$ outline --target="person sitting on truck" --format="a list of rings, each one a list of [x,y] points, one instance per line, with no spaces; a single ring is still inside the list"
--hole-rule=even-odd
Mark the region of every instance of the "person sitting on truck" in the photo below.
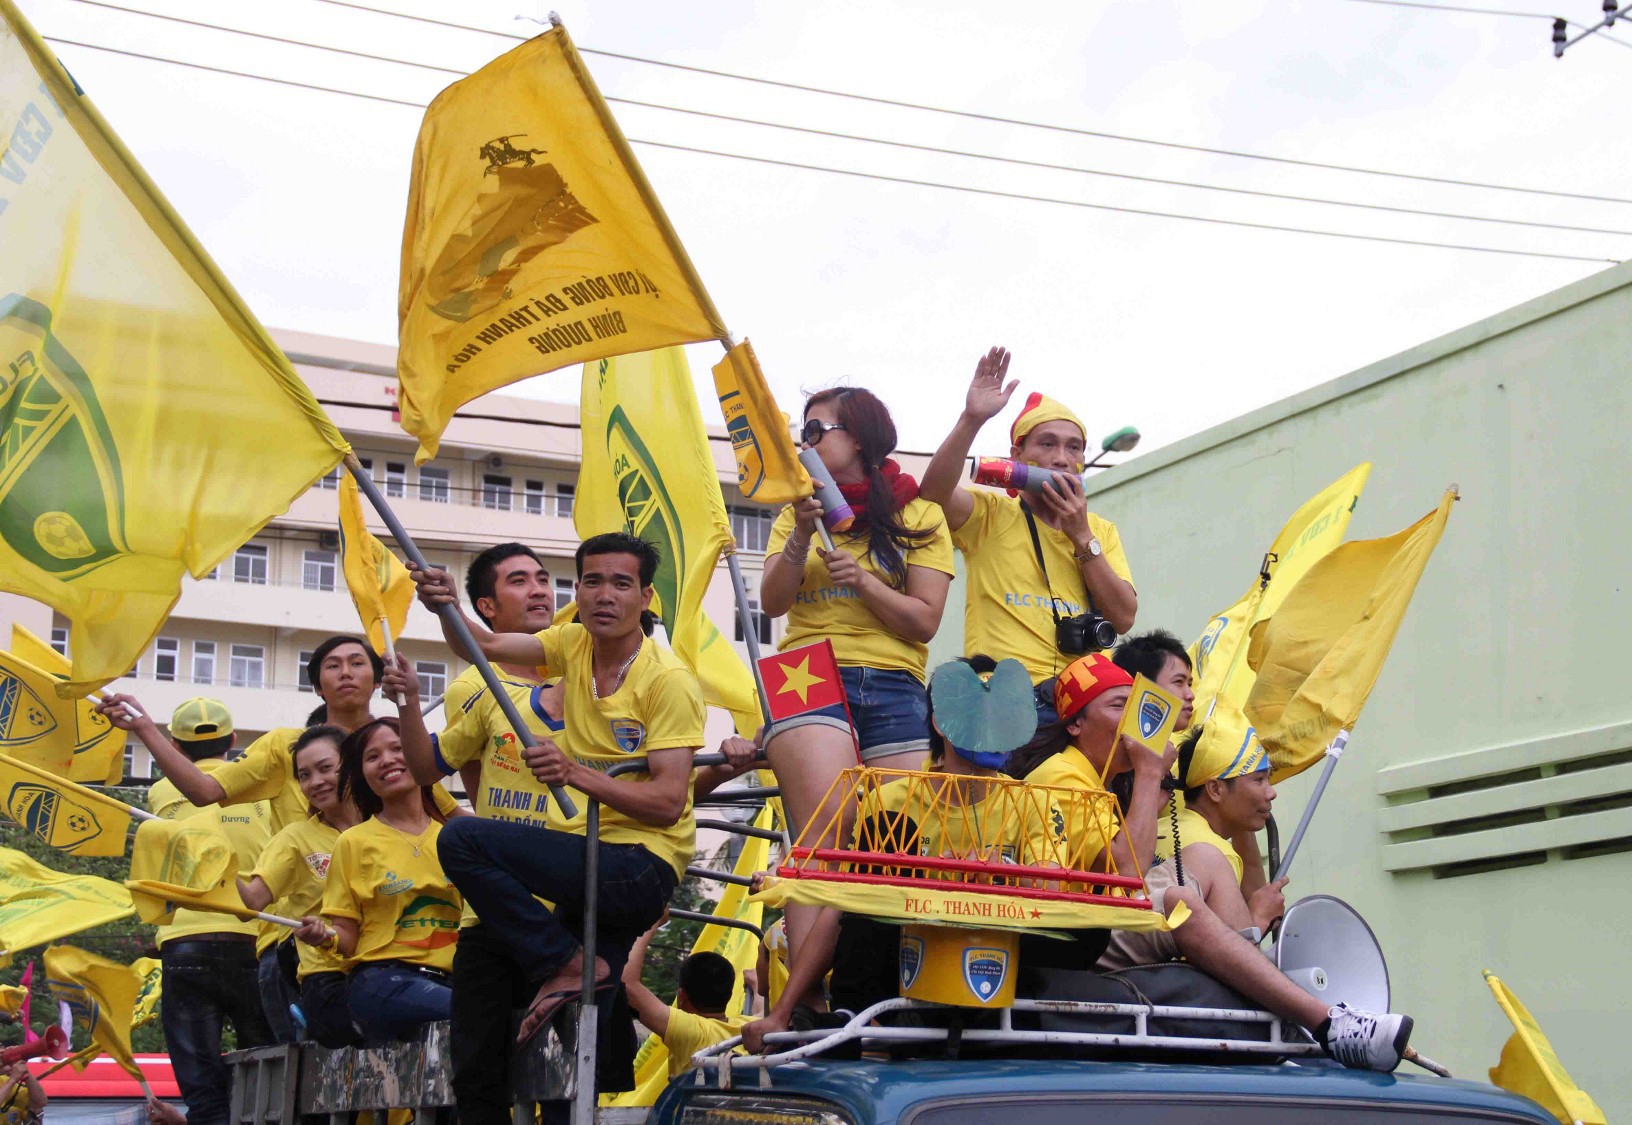
[[[1031,743],[1012,756],[1010,771],[1034,784],[1073,785],[1101,791],[1100,776],[1111,775],[1110,789],[1120,797],[1114,824],[1071,824],[1068,832],[1095,832],[1104,843],[1097,869],[1105,870],[1112,856],[1118,873],[1150,872],[1155,857],[1157,812],[1166,799],[1162,783],[1179,752],[1170,744],[1162,756],[1117,732],[1133,678],[1100,653],[1075,660],[1056,680],[1054,705],[1060,720],[1041,729]],[[1412,1018],[1396,1013],[1373,1013],[1339,1004],[1329,1008],[1281,973],[1273,963],[1210,909],[1195,885],[1176,885],[1151,892],[1154,907],[1170,918],[1181,901],[1191,913],[1171,933],[1176,948],[1189,963],[1273,1013],[1307,1028],[1330,1056],[1347,1067],[1392,1072],[1401,1061],[1412,1030]]]
[[[665,1002],[643,984],[641,977],[647,950],[658,929],[668,922],[667,911],[657,924],[635,941],[621,976],[630,1005],[641,1023],[661,1039],[668,1051],[669,1075],[672,1079],[690,1068],[692,1056],[701,1049],[737,1036],[745,1019],[728,1011],[735,986],[736,972],[729,960],[717,953],[706,951],[690,954],[680,966],[678,991],[672,1005]]]
[[[1182,808],[1176,798],[1157,838],[1155,866],[1144,875],[1148,891],[1180,884],[1194,886],[1213,913],[1227,925],[1253,939],[1267,933],[1284,912],[1284,878],[1268,883],[1255,845],[1250,859],[1239,851],[1238,840],[1251,840],[1268,820],[1276,792],[1270,781],[1270,760],[1252,736],[1243,747],[1234,739],[1205,739],[1205,725],[1188,733],[1179,745],[1178,781],[1183,793]],[[1180,957],[1171,932],[1117,933],[1098,966],[1102,971],[1174,960]],[[1175,835],[1179,843],[1175,860]]]
[[[30,1072],[26,1061],[18,1061],[8,1069],[4,1085],[0,1087],[0,1125],[42,1125],[44,1111],[49,1100],[35,1076]]]

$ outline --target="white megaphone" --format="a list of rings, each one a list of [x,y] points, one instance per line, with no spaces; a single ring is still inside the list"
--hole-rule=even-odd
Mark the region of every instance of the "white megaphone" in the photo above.
[[[1321,894],[1301,899],[1286,910],[1274,951],[1277,967],[1293,981],[1327,1005],[1341,1003],[1375,1012],[1390,1011],[1390,987],[1386,959],[1370,927],[1353,908],[1339,899]]]

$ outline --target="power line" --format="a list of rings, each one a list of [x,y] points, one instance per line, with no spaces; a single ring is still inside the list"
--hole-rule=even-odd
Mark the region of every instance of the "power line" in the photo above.
[[[1358,241],[1568,261],[1617,264],[1621,259],[1583,256],[1352,233],[1219,218],[1025,194],[809,164],[629,137],[631,143],[678,151],[885,182],[935,188],[985,196],[1150,217],[1165,218],[1232,227],[1313,235]],[[423,109],[427,103],[342,89],[174,59],[53,36],[45,36],[49,41],[118,55],[292,87]]]
[[[735,73],[579,46],[581,53],[756,84],[877,104],[954,116],[974,120],[1206,154],[1372,176],[1596,202],[1632,204],[1632,199],[1391,171],[1216,148],[1019,119],[891,99]],[[364,5],[350,0],[317,0],[326,4],[519,41],[527,37]]]
[[[1418,0],[1348,0],[1352,2],[1368,3],[1376,5],[1432,11],[1544,20],[1552,22],[1561,18],[1564,26],[1577,28],[1585,34],[1595,33],[1610,42],[1632,50],[1632,43],[1614,38],[1601,30],[1570,20],[1544,13],[1518,11],[1422,2]]]
[[[1632,237],[1632,231],[1469,214],[1268,191],[1003,156],[809,127],[606,95],[606,102],[803,134],[1025,167],[1245,196],[1416,216],[1581,233]],[[83,4],[197,28],[462,77],[469,73],[458,69],[289,38],[132,8],[100,0],[77,0]]]

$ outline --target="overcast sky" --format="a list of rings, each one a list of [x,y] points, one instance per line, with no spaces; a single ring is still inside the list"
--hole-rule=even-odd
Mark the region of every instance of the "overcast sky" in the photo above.
[[[797,412],[801,392],[844,380],[878,390],[893,407],[905,449],[932,449],[955,417],[976,355],[995,342],[1012,348],[1023,387],[1058,395],[1084,414],[1092,437],[1133,422],[1152,449],[1605,268],[1602,264],[1387,245],[1138,216],[781,168],[636,145],[642,163],[733,333],[751,338],[783,407]],[[1632,25],[1552,59],[1546,21],[1420,11],[1344,0],[1090,3],[675,3],[561,0],[555,4],[578,46],[1009,118],[1312,161],[1632,199],[1623,108],[1632,66]],[[57,45],[62,58],[267,325],[393,344],[400,233],[419,110]],[[1625,231],[1630,235],[1572,233],[1261,199],[917,152],[613,105],[629,137],[1007,192],[1211,217],[1620,260],[1632,255],[1632,206],[1396,180],[1086,137],[773,88],[591,55],[588,63],[606,95],[1022,159],[1258,190]],[[423,103],[454,76],[179,25],[75,0],[19,0],[41,34]],[[445,67],[472,70],[509,47],[505,40],[307,0],[115,0],[122,6]],[[531,0],[361,2],[519,34],[548,8]],[[573,401],[580,376],[575,368],[527,382],[522,393]],[[1549,0],[1561,14],[1587,25],[1600,18],[1599,0]],[[718,346],[691,349],[700,388]],[[976,452],[1002,452],[1005,439],[994,425]],[[1482,0],[1532,11],[1539,0]]]

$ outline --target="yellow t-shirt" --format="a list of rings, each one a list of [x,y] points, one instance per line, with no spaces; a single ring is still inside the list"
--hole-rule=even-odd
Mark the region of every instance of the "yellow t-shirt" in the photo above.
[[[1047,798],[1046,810],[1040,802],[1027,801],[1022,805],[1006,800],[980,800],[971,808],[961,802],[949,803],[950,774],[926,783],[901,778],[865,794],[856,818],[852,842],[861,847],[863,827],[871,817],[904,815],[914,821],[918,830],[918,855],[949,857],[1039,866],[1066,866],[1066,821],[1051,794]],[[928,871],[925,877],[940,877],[938,872]]]
[[[966,567],[965,654],[1019,659],[1035,683],[1054,676],[1073,659],[1057,650],[1050,596],[1063,619],[1086,611],[1087,591],[1069,537],[1038,520],[1036,526],[1049,580],[1045,582],[1019,500],[991,490],[969,490],[975,506],[968,520],[952,534],[953,543],[964,554]],[[1115,524],[1088,512],[1089,527],[1114,573],[1131,583],[1131,573]]]
[[[838,665],[908,671],[921,681],[925,680],[928,646],[896,636],[850,588],[834,585],[815,548],[808,555],[802,583],[787,617],[787,630],[778,651],[826,640],[832,641]],[[901,509],[899,519],[910,530],[933,531],[933,535],[902,555],[907,566],[921,566],[950,575],[954,573],[952,541],[940,506],[918,497]],[[866,534],[836,535],[835,547],[856,557],[862,568],[880,579],[884,577],[868,549]],[[780,553],[794,526],[793,508],[784,508],[772,527],[766,559]]]
[[[1218,835],[1200,814],[1187,807],[1178,811],[1179,835],[1182,847],[1188,850],[1192,845],[1201,844],[1211,845],[1222,853],[1232,868],[1236,881],[1240,883],[1244,869],[1244,862],[1229,840]],[[1171,818],[1164,809],[1157,820],[1158,832],[1155,852],[1159,860],[1170,860],[1173,853]]]
[[[1108,802],[1070,802],[1071,813],[1066,825],[1067,838],[1071,841],[1074,852],[1081,855],[1082,862],[1091,864],[1095,856],[1109,847],[1119,828],[1119,818]],[[1088,759],[1074,746],[1068,746],[1035,767],[1024,779],[1028,784],[1044,786],[1080,789],[1090,793],[1106,793],[1098,771]]]
[[[453,722],[456,715],[467,709],[470,698],[485,687],[485,683],[476,667],[472,664],[454,678],[447,686],[442,697],[442,705],[445,718],[448,725]],[[495,669],[501,680],[507,679],[503,673]]]
[[[451,972],[463,900],[441,869],[435,848],[441,825],[433,819],[421,835],[414,838],[372,817],[340,834],[334,846],[322,898],[322,914],[327,918],[349,918],[359,923],[358,942],[348,965],[393,959]]]
[[[589,768],[604,771],[619,763],[643,758],[653,750],[699,747],[703,744],[705,711],[700,686],[694,674],[672,653],[647,637],[618,690],[596,701],[592,691],[592,641],[587,629],[575,622],[554,626],[538,634],[546,658],[539,674],[564,679],[564,740],[556,739],[564,753]],[[600,812],[600,838],[607,842],[641,845],[666,861],[680,878],[695,854],[695,824],[688,785],[683,814],[674,825],[663,827],[645,824],[605,805]],[[550,801],[547,816],[550,828],[582,834],[589,801],[580,792],[568,789],[579,811],[571,821],[561,816],[557,803]],[[646,784],[650,776],[639,772],[617,779],[622,784]]]
[[[169,820],[193,820],[202,817],[207,824],[212,823],[230,843],[237,857],[240,872],[252,868],[272,834],[272,813],[266,801],[256,801],[225,808],[218,804],[197,807],[185,798],[170,780],[164,779],[152,784],[148,796],[149,809],[157,816]],[[193,935],[221,933],[258,935],[263,927],[256,921],[241,921],[229,915],[206,911],[178,909],[173,923],[157,927],[157,942],[161,947],[168,941]],[[230,765],[219,759],[206,759],[195,763],[206,775],[213,776]]]
[[[7,1102],[0,1106],[0,1125],[24,1125],[43,1120],[43,1111],[39,1116],[30,1112],[31,1098],[27,1082],[19,1082]],[[715,1043],[720,1040],[710,1040]]]
[[[295,918],[319,913],[332,853],[340,832],[315,816],[309,816],[280,830],[264,848],[254,870],[244,877],[259,876],[276,898],[269,912]],[[311,973],[342,970],[343,963],[334,952],[301,942],[296,944],[299,961],[297,976],[302,979]]]
[[[683,1011],[677,1007],[670,1006],[667,1029],[661,1038],[669,1054],[669,1076],[673,1078],[691,1068],[693,1055],[705,1048],[736,1036],[747,1021],[746,1017],[713,1018]],[[734,1053],[742,1053],[740,1045]]]
[[[538,782],[521,758],[521,745],[497,701],[483,684],[465,695],[458,711],[448,711],[449,726],[431,740],[438,767],[447,776],[474,760],[481,764],[481,786],[472,796],[475,816],[551,828],[547,814],[554,801],[547,786]],[[545,685],[500,676],[502,683],[533,735],[560,740],[565,723],[549,716],[540,699]],[[479,919],[467,901],[461,925],[476,925]]]

